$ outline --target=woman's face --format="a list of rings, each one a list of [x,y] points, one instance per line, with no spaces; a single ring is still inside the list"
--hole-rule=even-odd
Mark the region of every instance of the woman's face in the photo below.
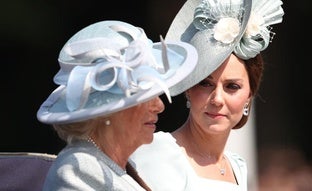
[[[138,105],[121,111],[116,113],[110,117],[111,124],[118,128],[118,133],[122,134],[126,141],[132,141],[133,145],[138,145],[146,144],[152,142],[153,138],[153,134],[156,129],[156,123],[158,120],[158,114],[164,111],[165,106],[160,98],[156,96],[156,98]]]
[[[209,76],[198,84],[186,91],[186,95],[188,96],[191,103],[190,112],[191,116],[195,123],[206,131],[218,133],[218,132],[232,129],[240,120],[243,114],[243,109],[246,103],[249,104],[250,98],[250,88],[248,75],[244,65],[244,61],[231,54],[231,56],[216,70]]]

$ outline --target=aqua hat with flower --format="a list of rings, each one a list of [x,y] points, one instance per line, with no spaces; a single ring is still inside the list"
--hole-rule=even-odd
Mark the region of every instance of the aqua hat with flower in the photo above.
[[[198,64],[192,73],[175,86],[169,89],[172,95],[176,95],[195,85],[208,76],[223,63],[228,56],[233,53],[241,59],[246,60],[254,57],[262,51],[267,48],[272,39],[274,34],[271,29],[271,25],[281,23],[284,12],[281,6],[283,4],[281,0],[187,0],[175,17],[166,35],[166,40],[180,40],[191,44],[198,50]]]
[[[103,21],[92,24],[82,29],[69,39],[61,50],[58,59],[60,69],[54,78],[54,82],[59,86],[56,90],[55,89],[40,107],[37,113],[38,120],[44,123],[51,124],[59,124],[70,123],[85,120],[99,116],[107,115],[136,105],[149,100],[164,93],[171,103],[169,88],[176,84],[192,72],[197,62],[197,51],[193,46],[185,42],[173,41],[163,41],[155,43],[148,39],[143,29],[139,28],[127,23],[120,21],[108,20],[110,21]]]

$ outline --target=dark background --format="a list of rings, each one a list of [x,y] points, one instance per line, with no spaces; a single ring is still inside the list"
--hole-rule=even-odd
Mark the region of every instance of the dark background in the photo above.
[[[159,35],[165,35],[173,18],[183,4],[185,0],[140,0],[124,1],[66,0],[62,1],[50,0],[14,0],[1,2],[0,20],[1,26],[0,30],[1,62],[1,119],[0,152],[15,151],[40,152],[56,154],[64,145],[48,125],[41,124],[36,118],[36,112],[41,104],[56,87],[52,80],[59,68],[57,60],[59,52],[67,40],[79,30],[95,22],[106,20],[122,20],[143,28],[148,36],[155,41],[159,41]],[[273,25],[273,30],[276,34],[272,42],[266,50],[262,52],[266,63],[264,76],[259,97],[256,98],[256,141],[260,164],[262,151],[274,148],[283,149],[291,148],[299,151],[308,162],[312,160],[311,138],[310,134],[311,128],[311,74],[310,69],[311,32],[308,28],[311,22],[308,0],[299,1],[286,0],[283,6],[285,13],[282,24]],[[181,95],[173,99],[173,104],[166,104],[166,111],[160,115],[159,130],[171,131],[179,126],[186,118],[185,100]]]

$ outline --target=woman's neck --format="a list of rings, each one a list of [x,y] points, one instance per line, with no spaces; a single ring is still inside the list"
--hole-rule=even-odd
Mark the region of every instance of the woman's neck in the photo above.
[[[177,141],[177,144],[184,148],[188,155],[201,157],[208,158],[213,162],[220,161],[223,157],[223,153],[226,141],[220,135],[220,137],[213,135],[211,135],[207,133],[200,128],[192,127],[189,125],[193,125],[188,121],[184,124],[178,129],[172,133],[173,137],[175,137]]]
[[[186,123],[176,130],[177,131],[172,132],[172,136],[175,138],[177,143],[185,154],[190,163],[197,175],[204,178],[213,179],[231,182],[232,183],[236,183],[234,173],[231,168],[230,164],[227,159],[223,152],[225,147],[226,140],[220,138],[216,138],[211,135],[203,133],[203,134],[199,133],[195,131],[190,127],[190,123]]]
[[[116,141],[116,139],[110,138],[108,137],[110,136],[103,136],[99,137],[95,136],[90,136],[90,137],[100,150],[104,153],[109,157],[117,164],[123,169],[126,170],[126,166],[128,161],[128,159],[132,152],[128,149],[124,149],[127,147],[124,147],[120,141]]]

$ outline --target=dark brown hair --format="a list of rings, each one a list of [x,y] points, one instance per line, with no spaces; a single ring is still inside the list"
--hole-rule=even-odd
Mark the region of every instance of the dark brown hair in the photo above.
[[[260,85],[262,78],[264,67],[264,62],[262,57],[261,54],[258,54],[257,56],[248,60],[245,60],[245,67],[247,71],[249,79],[251,94],[252,98],[253,98],[257,95]],[[233,128],[234,129],[239,129],[246,124],[246,123],[248,119],[249,115],[247,116],[243,115],[241,119]],[[249,112],[250,112],[252,104],[252,101],[253,99],[250,100],[249,108]]]

